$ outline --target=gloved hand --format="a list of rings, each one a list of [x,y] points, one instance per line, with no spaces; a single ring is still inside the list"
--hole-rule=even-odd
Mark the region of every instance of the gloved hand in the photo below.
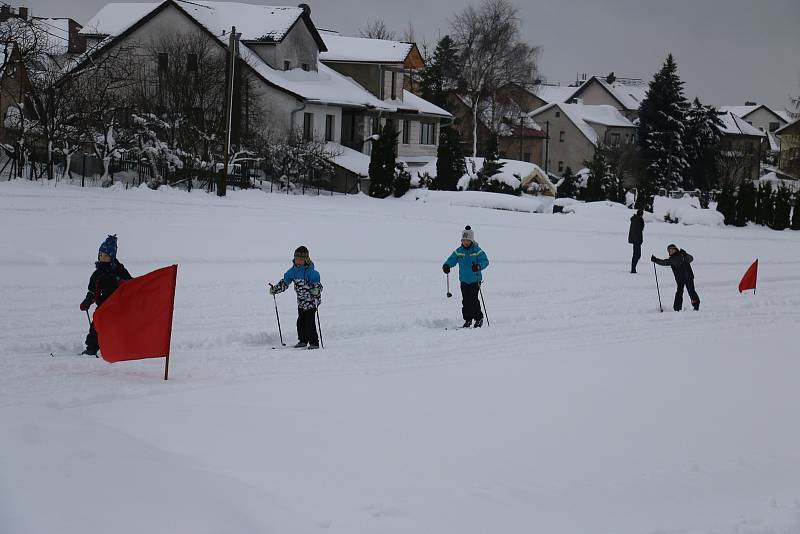
[[[270,295],[276,295],[278,292],[277,288],[274,286],[270,284],[270,286],[269,291]]]
[[[657,258],[653,255],[651,255],[651,262],[654,262],[655,263]]]
[[[479,264],[475,263],[473,263],[472,266],[472,271],[476,273],[480,271],[480,267]]]
[[[89,299],[84,299],[86,300],[82,301],[79,307],[81,311],[87,311],[90,307],[92,303],[93,302]]]
[[[449,265],[445,264],[444,264],[442,268],[443,272],[446,274],[448,274],[449,273],[451,269]]]
[[[310,294],[315,297],[319,297],[321,290],[319,287],[314,287],[309,290],[309,292]]]

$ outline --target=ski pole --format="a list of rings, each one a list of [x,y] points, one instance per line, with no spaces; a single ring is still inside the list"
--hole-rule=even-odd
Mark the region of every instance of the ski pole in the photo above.
[[[451,298],[452,297],[452,293],[450,292],[449,273],[449,272],[446,273],[447,286],[447,290],[446,294],[447,298]]]
[[[316,314],[319,332],[320,347],[324,349],[324,345],[323,340],[321,326],[321,320],[320,320],[318,308],[316,310]]]
[[[660,312],[664,313],[663,312],[663,308],[660,295],[660,290],[658,282],[656,265],[657,264],[653,263],[655,278],[657,288],[659,304]]]
[[[482,283],[479,283],[479,293],[483,307],[484,311],[484,315],[486,319],[487,326],[490,327],[490,322],[488,317],[488,313],[486,309],[485,302],[482,293]]]
[[[274,293],[272,294],[274,302],[277,321],[279,332],[279,336],[282,347],[287,345],[283,342],[282,333],[279,315],[276,297]],[[274,285],[270,284],[269,284],[271,289]]]

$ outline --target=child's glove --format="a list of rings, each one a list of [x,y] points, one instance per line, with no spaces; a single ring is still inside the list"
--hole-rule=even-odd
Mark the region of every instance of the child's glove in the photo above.
[[[448,274],[450,271],[451,270],[449,265],[445,264],[444,264],[442,268],[443,272],[446,274]]]
[[[654,262],[655,263],[657,259],[654,255],[651,255],[651,262]]]
[[[81,302],[80,306],[79,307],[81,311],[87,311],[90,307],[92,303],[92,301],[88,298]]]
[[[310,294],[315,297],[319,297],[321,292],[321,289],[318,287],[314,287],[309,290],[309,292]]]
[[[270,295],[275,295],[279,292],[276,286],[270,285],[269,291]]]
[[[472,271],[476,273],[480,271],[480,267],[479,264],[475,263],[473,263],[472,266]]]

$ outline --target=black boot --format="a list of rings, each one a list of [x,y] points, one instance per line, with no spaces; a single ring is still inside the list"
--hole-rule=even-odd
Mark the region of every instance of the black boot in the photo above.
[[[462,328],[470,328],[472,325],[472,319],[467,319],[462,326]]]
[[[478,318],[480,319],[476,319],[474,324],[474,328],[481,328],[483,323],[483,318]]]

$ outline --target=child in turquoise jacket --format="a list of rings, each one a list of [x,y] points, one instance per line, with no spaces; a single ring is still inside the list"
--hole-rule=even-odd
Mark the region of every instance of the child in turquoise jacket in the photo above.
[[[457,263],[459,267],[459,277],[462,295],[462,314],[465,322],[463,327],[468,328],[474,324],[475,329],[482,327],[484,317],[479,300],[479,292],[482,279],[482,271],[488,267],[489,261],[486,254],[474,239],[474,232],[470,226],[466,226],[462,233],[461,246],[450,255],[443,265],[443,272],[448,273]]]

